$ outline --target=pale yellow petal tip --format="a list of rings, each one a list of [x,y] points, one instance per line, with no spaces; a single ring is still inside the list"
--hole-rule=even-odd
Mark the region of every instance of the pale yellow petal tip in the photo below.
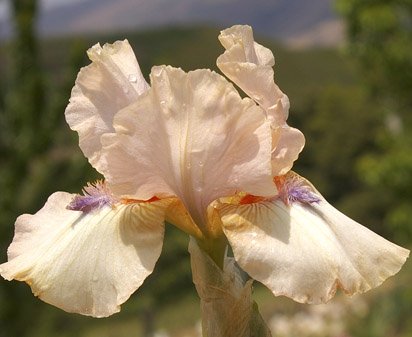
[[[105,43],[102,48],[102,46],[98,43],[97,43],[87,50],[87,54],[90,60],[93,61],[97,61],[101,56],[102,52],[104,52],[110,55],[116,54],[117,53],[123,48],[131,48],[128,39],[123,39],[125,40],[120,40],[116,41],[113,43]]]
[[[275,296],[285,296],[290,298],[299,303],[310,304],[320,304],[329,302],[335,295],[338,290],[341,290],[346,296],[352,296],[362,294],[380,286],[387,280],[399,272],[409,257],[410,251],[402,247],[392,244],[392,245],[396,247],[397,252],[393,256],[389,256],[388,259],[382,258],[381,264],[376,264],[383,266],[376,276],[375,274],[370,278],[367,277],[370,275],[362,275],[362,277],[345,287],[341,280],[337,278],[328,291],[320,296],[313,296],[313,293],[305,293],[307,294],[288,292],[289,291],[281,292],[272,291]]]
[[[121,307],[120,305],[124,303],[128,298],[119,300],[117,305],[112,306],[97,306],[93,305],[87,306],[68,306],[65,302],[67,301],[56,301],[56,297],[48,298],[48,290],[53,287],[50,285],[43,284],[45,285],[40,286],[32,279],[27,277],[22,274],[20,275],[14,274],[7,270],[7,268],[0,268],[0,275],[8,281],[12,281],[12,280],[25,282],[29,286],[31,290],[33,295],[43,301],[60,309],[69,313],[74,313],[97,318],[101,318],[110,316],[120,311]]]
[[[6,269],[2,266],[5,264],[1,264],[3,265],[0,265],[0,276],[2,276],[5,280],[10,281],[14,278],[10,277],[6,271]]]
[[[13,268],[13,262],[9,268],[0,268],[0,275],[10,282],[12,280],[25,282],[30,288],[34,296],[47,303],[69,313],[74,313],[97,318],[101,318],[108,317],[116,313],[120,312],[122,304],[128,300],[131,294],[126,295],[118,298],[116,303],[104,303],[106,304],[97,303],[90,298],[90,301],[85,301],[83,304],[81,300],[77,302],[72,302],[73,298],[70,296],[65,299],[62,292],[57,296],[50,294],[56,291],[53,288],[53,284],[48,283],[41,284],[34,279],[30,277],[23,272],[14,272],[11,270],[7,271],[5,270]]]
[[[219,39],[224,38],[227,36],[237,36],[241,34],[249,33],[249,34],[253,32],[252,27],[248,25],[234,25],[234,26],[227,28],[221,31],[218,37]]]
[[[151,68],[150,78],[155,81],[159,79],[161,77],[165,75],[170,76],[178,75],[179,76],[185,76],[186,73],[179,67],[173,67],[169,65],[156,65]]]
[[[99,57],[102,51],[102,47],[101,47],[100,43],[96,43],[96,44],[92,46],[92,47],[87,50],[87,55],[91,61],[93,61]]]
[[[273,292],[275,296],[279,296],[279,295],[288,297],[299,303],[310,304],[320,304],[330,302],[336,294],[339,289],[346,295],[349,296],[360,295],[380,286],[387,280],[398,273],[402,268],[409,256],[410,252],[409,250],[391,243],[395,247],[397,251],[394,256],[390,256],[386,259],[383,257],[381,263],[376,263],[376,267],[381,266],[381,268],[378,272],[378,274],[372,275],[361,275],[358,280],[354,280],[352,284],[348,283],[346,287],[339,278],[335,279],[328,291],[321,295],[313,296],[313,293],[308,293],[304,294],[300,293],[289,293],[291,292],[279,293]],[[318,291],[317,289],[313,291]]]
[[[345,288],[339,279],[336,279],[335,281],[327,292],[321,295],[315,295],[311,292],[304,293],[298,292],[291,292],[287,290],[281,291],[274,290],[269,288],[272,292],[274,296],[284,296],[289,298],[296,302],[304,304],[322,304],[327,303],[334,298],[338,290],[341,290],[346,296],[352,296],[362,294],[380,286],[388,279],[398,273],[409,256],[409,250],[399,247],[404,250],[400,252],[399,261],[399,265],[394,269],[381,271],[378,277],[373,284],[368,283],[364,280],[361,281],[353,285],[351,289]]]

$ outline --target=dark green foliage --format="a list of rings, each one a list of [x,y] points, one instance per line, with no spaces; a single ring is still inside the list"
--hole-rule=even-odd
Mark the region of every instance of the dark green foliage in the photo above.
[[[381,118],[381,130],[375,141],[379,148],[378,153],[367,153],[361,161],[359,166],[359,170],[365,181],[374,187],[382,189],[387,194],[391,196],[391,201],[386,213],[384,219],[394,232],[398,239],[405,243],[412,242],[412,211],[410,207],[412,200],[412,157],[411,153],[412,139],[412,1],[408,0],[373,1],[355,0],[345,1],[338,1],[339,7],[345,18],[348,26],[348,51],[357,61],[359,70],[363,76],[371,97],[381,108],[377,111]]]
[[[338,4],[347,24],[348,52],[357,62],[358,70],[363,77],[365,86],[368,90],[370,99],[374,101],[377,108],[376,114],[380,120],[379,131],[373,139],[376,145],[376,150],[372,152],[365,151],[358,162],[359,177],[369,185],[371,190],[381,191],[375,195],[379,198],[386,199],[384,208],[376,211],[381,217],[386,229],[398,243],[411,246],[412,236],[412,120],[412,0],[376,0],[372,1],[360,0],[340,0]],[[410,323],[412,316],[411,269],[408,263],[402,273],[403,281],[390,294],[385,293],[373,299],[370,311],[365,320],[365,325],[353,324],[353,332],[354,336],[367,337],[394,336],[407,337],[411,336],[412,327]]]
[[[370,88],[378,95],[384,95],[386,99],[393,99],[401,108],[412,103],[411,87],[412,79],[412,2],[408,0],[340,0],[338,4],[341,12],[346,19],[350,53],[355,56],[366,79]]]
[[[0,190],[2,190],[0,220],[1,225],[0,229],[2,238],[10,239],[10,229],[4,225],[13,218],[18,207],[16,207],[16,197],[11,192],[19,192],[21,186],[21,177],[26,175],[28,168],[26,162],[32,154],[38,152],[38,141],[34,140],[34,133],[39,124],[39,114],[37,109],[43,106],[44,95],[40,69],[38,67],[36,55],[37,49],[36,40],[33,34],[34,20],[37,5],[36,1],[13,1],[12,5],[15,22],[16,41],[11,47],[14,62],[10,79],[10,88],[3,87],[5,95],[2,99],[3,107],[0,122],[0,151],[2,164],[0,168]],[[19,304],[25,297],[21,287],[14,287],[3,282],[0,289],[0,295],[3,302],[11,304],[3,307],[0,312],[2,324],[0,336],[23,335],[26,326],[31,324],[30,312],[33,308],[29,302],[24,308],[20,308]],[[3,261],[6,245],[6,241],[2,240],[0,247]],[[25,322],[17,325],[17,321]],[[34,151],[30,154],[32,145]]]
[[[375,139],[379,131],[379,115],[375,113],[377,108],[361,88],[357,86],[330,85],[323,87],[322,91],[311,97],[305,109],[299,116],[297,123],[306,136],[306,145],[302,155],[296,164],[295,170],[299,170],[312,181],[322,194],[334,205],[360,222],[382,234],[386,233],[382,219],[383,214],[387,200],[384,195],[376,199],[377,189],[368,188],[358,175],[356,163],[360,157],[366,153],[372,153],[376,151]]]
[[[47,85],[46,73],[40,63],[38,42],[34,32],[34,23],[37,7],[37,1],[27,0],[17,0],[12,2],[12,6],[15,25],[15,38],[12,43],[2,48],[4,53],[2,57],[6,64],[1,75],[8,81],[2,81],[0,105],[0,154],[1,158],[0,173],[0,209],[1,261],[6,260],[6,249],[13,236],[13,224],[17,215],[38,210],[54,189],[64,189],[69,190],[80,187],[82,182],[78,179],[86,173],[85,164],[80,154],[73,151],[73,141],[67,142],[67,136],[62,137],[59,130],[64,120],[62,112],[53,108],[56,84],[52,86]],[[30,290],[22,284],[1,282],[0,287],[0,319],[1,323],[0,336],[26,336],[45,311],[44,307],[30,294]],[[66,78],[71,84],[74,80],[74,71]],[[6,74],[5,69],[11,69]]]

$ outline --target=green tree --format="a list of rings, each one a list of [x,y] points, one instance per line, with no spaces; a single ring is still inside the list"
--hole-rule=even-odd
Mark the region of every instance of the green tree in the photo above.
[[[410,245],[412,241],[412,210],[410,206],[412,202],[412,85],[412,0],[338,0],[338,7],[343,15],[347,24],[348,50],[350,54],[357,62],[359,71],[364,79],[364,85],[369,91],[370,98],[380,107],[376,112],[380,119],[380,129],[374,140],[378,150],[367,154],[359,161],[358,173],[369,185],[380,191],[374,198],[385,198],[387,202],[382,218],[389,232],[394,233],[396,242]],[[400,280],[392,290],[376,297],[365,320],[365,324],[354,325],[352,329],[355,336],[386,336],[409,337],[411,331],[410,319],[412,296],[410,289],[411,275],[410,268],[404,271]]]
[[[382,128],[378,136],[375,140],[380,148],[379,152],[365,156],[360,162],[359,169],[360,173],[370,185],[381,188],[392,201],[385,215],[385,221],[395,233],[398,242],[412,242],[412,210],[409,206],[412,202],[412,158],[410,150],[412,145],[412,0],[340,0],[337,5],[347,22],[348,51],[357,61],[359,70],[364,77],[366,85],[372,98],[381,108],[376,112],[380,115]]]
[[[5,261],[7,247],[13,236],[13,224],[17,215],[22,213],[33,212],[40,208],[49,194],[56,188],[69,190],[75,187],[80,187],[84,182],[74,180],[87,172],[87,161],[80,159],[81,154],[72,154],[73,139],[62,135],[60,126],[63,122],[62,110],[57,110],[68,98],[59,96],[56,85],[48,86],[44,70],[40,61],[39,45],[35,32],[35,21],[39,2],[32,0],[13,0],[11,4],[14,33],[13,40],[5,45],[3,49],[8,66],[3,68],[11,71],[4,73],[0,93],[0,158],[0,241],[1,261]],[[34,336],[36,330],[41,330],[46,323],[40,320],[47,312],[30,293],[29,288],[22,284],[0,282],[0,336]],[[75,75],[67,73],[67,82],[73,83]],[[64,180],[59,178],[63,172],[70,172]]]
[[[375,112],[376,108],[368,98],[364,90],[357,85],[328,85],[312,97],[312,102],[306,105],[306,110],[299,114],[302,120],[298,120],[299,124],[307,137],[305,148],[300,159],[296,164],[296,170],[301,171],[311,179],[323,195],[345,213],[376,231],[382,233],[382,210],[386,200],[383,198],[375,199],[376,189],[366,186],[357,174],[355,163],[366,153],[375,151],[376,147],[374,140],[379,129],[379,119]]]
[[[338,8],[346,20],[349,52],[356,58],[359,64],[359,68],[364,76],[369,87],[376,96],[380,96],[382,101],[388,100],[392,104],[396,104],[397,110],[410,109],[412,98],[410,94],[412,79],[412,60],[410,56],[412,52],[412,0],[338,0]]]
[[[0,188],[2,192],[1,201],[0,223],[1,237],[10,239],[10,222],[17,207],[21,182],[20,177],[24,176],[27,169],[26,161],[31,149],[31,145],[37,146],[34,133],[38,124],[39,111],[43,105],[44,95],[42,78],[38,69],[37,50],[37,43],[33,33],[37,5],[37,1],[23,1],[17,0],[12,2],[12,11],[15,24],[14,29],[16,38],[11,47],[12,58],[14,62],[8,88],[4,88],[5,93],[4,104],[0,121],[1,125],[0,144],[1,163],[0,172]],[[2,302],[8,305],[2,305],[0,310],[2,325],[0,335],[4,336],[19,335],[24,335],[24,331],[30,320],[30,303],[22,309],[19,304],[24,298],[24,293],[21,289],[2,282],[0,292]],[[2,240],[0,247],[3,255],[6,247],[6,242]]]

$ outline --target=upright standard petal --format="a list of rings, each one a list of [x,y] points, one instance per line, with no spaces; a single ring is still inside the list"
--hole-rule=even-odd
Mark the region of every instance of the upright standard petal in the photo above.
[[[66,311],[98,317],[108,316],[120,310],[120,306],[143,282],[152,271],[161,251],[164,232],[164,214],[169,200],[160,200],[152,203],[130,204],[119,204],[112,207],[106,206],[87,212],[68,210],[67,207],[75,195],[57,191],[49,199],[43,208],[34,215],[24,214],[17,219],[14,239],[8,250],[9,261],[0,265],[0,274],[7,280],[14,279],[27,282],[35,295],[41,299]]]
[[[361,293],[379,285],[390,276],[398,272],[409,255],[409,251],[388,241],[347,217],[327,203],[308,181],[294,177],[295,181],[281,181],[289,185],[284,189],[280,188],[280,194],[278,198],[245,205],[225,205],[220,211],[225,233],[233,249],[235,258],[241,267],[255,279],[263,283],[276,295],[285,295],[299,302],[312,303],[325,302],[332,298],[339,287],[347,294]]]
[[[121,111],[114,120],[116,134],[103,136],[106,165],[104,173],[113,190],[118,193],[132,195],[139,199],[147,199],[155,195],[176,195],[182,200],[197,225],[205,225],[205,211],[210,202],[220,197],[230,195],[239,190],[261,195],[276,195],[276,188],[272,181],[270,156],[271,148],[271,130],[262,110],[251,99],[242,99],[232,85],[221,76],[208,70],[198,70],[186,73],[180,69],[162,66],[153,68],[151,75],[151,88],[133,104]]]
[[[304,146],[305,142],[305,138],[302,132],[297,129],[284,124],[283,126],[274,127],[272,131],[273,146],[271,158],[272,160],[272,170],[273,176],[277,176],[286,174],[293,166],[294,161],[297,159]]]
[[[274,72],[272,68],[275,64],[274,56],[270,50],[255,42],[253,36],[252,27],[244,25],[236,25],[221,32],[219,39],[226,50],[217,60],[217,64],[220,70],[249,96],[265,109],[275,119],[276,124],[280,125],[284,123],[288,117],[289,103],[288,97],[281,91],[274,81]],[[277,104],[281,102],[281,106]]]
[[[219,39],[226,50],[217,60],[217,64],[220,70],[254,100],[265,110],[273,128],[273,176],[282,175],[288,172],[304,147],[305,141],[303,134],[297,129],[289,127],[286,123],[290,104],[288,98],[279,88],[274,81],[274,74],[273,67],[275,63],[272,52],[254,41],[252,30],[250,26],[242,26],[238,25],[225,30],[221,32]]]
[[[101,147],[100,138],[103,134],[113,132],[113,117],[118,111],[131,103],[149,87],[142,74],[132,49],[127,40],[118,41],[113,44],[106,44],[102,47],[98,44],[89,49],[88,55],[92,63],[81,70],[77,76],[76,83],[72,90],[70,102],[66,109],[66,119],[71,128],[78,132],[80,148],[93,166],[98,166]]]

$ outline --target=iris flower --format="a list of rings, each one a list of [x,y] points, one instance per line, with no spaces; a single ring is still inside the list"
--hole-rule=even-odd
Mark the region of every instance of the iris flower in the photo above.
[[[309,181],[290,170],[305,144],[302,132],[287,125],[289,99],[274,82],[274,58],[271,51],[254,41],[251,27],[235,26],[221,32],[219,38],[226,51],[217,60],[218,68],[249,97],[243,98],[226,78],[208,69],[187,72],[170,66],[154,66],[150,74],[150,85],[145,81],[133,52],[127,40],[101,46],[97,44],[87,52],[92,63],[82,69],[78,75],[65,115],[69,126],[78,133],[80,147],[92,166],[104,176],[104,181],[88,184],[81,195],[59,192],[52,194],[42,209],[33,215],[25,214],[17,218],[14,238],[8,250],[8,261],[0,266],[0,273],[6,280],[27,281],[36,297],[67,311],[100,317],[114,314],[153,270],[161,252],[165,222],[173,224],[196,239],[200,246],[219,266],[222,248],[230,244],[237,264],[254,279],[264,284],[276,295],[285,295],[299,302],[316,303],[328,301],[339,287],[347,294],[361,293],[379,285],[388,277],[398,272],[410,252],[386,240],[342,214],[328,203]]]

